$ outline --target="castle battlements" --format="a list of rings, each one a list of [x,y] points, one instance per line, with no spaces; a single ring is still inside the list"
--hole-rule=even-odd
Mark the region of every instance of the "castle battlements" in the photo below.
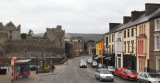
[[[11,21],[4,26],[2,22],[0,22],[0,31],[20,31],[21,29],[21,25],[19,25],[16,27]]]

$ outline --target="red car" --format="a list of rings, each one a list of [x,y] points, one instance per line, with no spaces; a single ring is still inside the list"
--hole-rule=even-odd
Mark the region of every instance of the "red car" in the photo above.
[[[126,68],[116,68],[114,72],[114,76],[115,75],[119,76],[123,69],[128,69]]]
[[[136,80],[138,75],[139,74],[135,71],[127,69],[123,69],[121,73],[120,72],[120,77],[128,80]]]

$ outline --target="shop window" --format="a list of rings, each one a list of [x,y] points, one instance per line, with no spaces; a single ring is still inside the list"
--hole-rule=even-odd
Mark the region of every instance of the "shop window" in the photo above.
[[[145,68],[145,60],[139,60],[139,70],[140,72],[144,72]]]

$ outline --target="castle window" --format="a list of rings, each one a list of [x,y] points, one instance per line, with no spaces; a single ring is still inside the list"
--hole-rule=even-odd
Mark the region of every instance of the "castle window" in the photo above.
[[[12,31],[10,31],[10,34],[12,34]]]
[[[12,39],[12,36],[10,36],[10,39]]]

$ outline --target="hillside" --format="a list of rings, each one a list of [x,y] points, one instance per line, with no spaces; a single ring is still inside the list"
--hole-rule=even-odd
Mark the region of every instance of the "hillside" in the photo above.
[[[103,38],[103,34],[92,34],[78,33],[67,33],[65,34],[71,36],[69,37],[74,37],[81,36],[85,39],[83,40],[89,41],[87,40],[92,40],[96,41],[99,40]]]

